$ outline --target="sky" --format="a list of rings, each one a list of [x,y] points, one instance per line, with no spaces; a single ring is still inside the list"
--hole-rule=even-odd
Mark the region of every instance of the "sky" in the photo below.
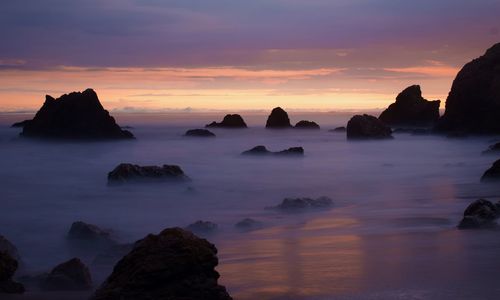
[[[382,108],[393,102],[397,94],[408,85],[421,84],[424,98],[445,100],[455,75],[465,63],[483,54],[489,47],[500,41],[500,0],[250,0],[1,0],[0,8],[0,111],[28,111],[38,109],[43,103],[46,93],[56,97],[68,92],[94,88],[106,108],[116,111],[201,110],[258,110],[281,106],[289,109],[326,111]]]

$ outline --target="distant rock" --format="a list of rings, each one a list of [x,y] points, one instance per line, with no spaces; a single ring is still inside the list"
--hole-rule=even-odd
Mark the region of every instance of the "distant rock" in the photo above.
[[[338,127],[337,127],[333,129],[329,130],[329,132],[344,132],[346,131],[346,127],[342,126]]]
[[[186,131],[185,136],[198,137],[215,137],[216,135],[210,131],[205,129],[193,129]]]
[[[78,258],[74,258],[57,266],[40,281],[40,289],[47,291],[69,291],[90,290],[92,287],[92,281],[90,272],[87,266]]]
[[[391,129],[376,117],[364,114],[365,115],[356,115],[351,118],[348,122],[346,130],[348,139],[383,139],[392,138],[392,133]]]
[[[21,261],[21,258],[17,248],[16,248],[14,244],[11,243],[8,239],[1,235],[0,236],[0,252],[5,252],[8,254],[13,258],[19,262]]]
[[[402,91],[396,98],[396,102],[392,104],[384,111],[380,114],[379,119],[386,124],[392,126],[428,126],[433,125],[439,118],[439,110],[440,102],[439,100],[429,101],[423,98],[420,87],[419,85],[413,85]]]
[[[12,128],[22,128],[24,127],[32,121],[30,120],[23,120],[25,121],[17,122],[11,125]]]
[[[481,179],[481,181],[485,182],[486,181],[496,181],[500,180],[500,159],[496,161],[495,161],[491,167],[487,170],[485,172],[482,176]]]
[[[250,218],[246,218],[240,221],[235,224],[235,227],[241,230],[250,231],[250,230],[254,230],[262,228],[262,222]]]
[[[242,117],[238,114],[227,114],[220,123],[216,122],[215,121],[207,125],[206,126],[206,127],[211,128],[247,128],[247,125]]]
[[[259,145],[249,150],[242,152],[242,155],[275,155],[288,156],[286,155],[295,156],[303,156],[304,154],[304,149],[301,147],[292,147],[281,151],[273,152],[268,150],[265,146],[261,145]]]
[[[275,152],[273,153],[276,155],[283,155],[302,156],[304,155],[304,151],[303,147],[292,147],[281,151]]]
[[[67,238],[69,241],[76,242],[80,244],[86,244],[92,248],[105,247],[111,246],[116,244],[116,241],[112,237],[112,232],[109,230],[104,230],[95,225],[86,223],[84,222],[78,221],[73,223],[72,224],[70,230],[68,231]]]
[[[180,167],[175,165],[151,166],[142,166],[126,163],[122,163],[112,171],[108,173],[108,182],[111,184],[115,184],[131,182],[136,182],[156,180],[174,180],[179,181],[188,180],[188,178]]]
[[[15,294],[19,294],[24,293],[25,289],[23,285],[19,283],[13,281],[12,279],[18,267],[18,261],[11,256],[11,255],[4,251],[0,251],[0,296],[2,293]]]
[[[460,71],[453,82],[451,89],[446,102],[446,109],[444,114],[437,123],[436,130],[443,132],[462,132],[474,134],[496,134],[500,133],[500,106],[499,102],[500,96],[500,44],[499,42],[486,51],[484,55],[466,64]]]
[[[116,123],[114,118],[109,115],[109,112],[104,109],[99,100],[96,93],[92,89],[88,89],[83,92],[75,92],[64,95],[56,99],[47,95],[45,102],[33,119],[24,124],[23,130],[21,134],[26,137],[33,137],[59,139],[130,139],[134,138],[131,132],[122,129]]]
[[[475,201],[468,206],[464,212],[463,218],[457,227],[460,229],[468,229],[489,228],[494,227],[498,224],[494,221],[500,217],[500,203],[494,204],[486,199],[480,199]]]
[[[316,199],[308,198],[285,198],[280,205],[275,206],[276,209],[285,210],[302,210],[314,208],[328,208],[333,206],[333,202],[330,198],[326,197],[321,197]]]
[[[489,146],[488,149],[482,152],[484,154],[496,153],[500,153],[500,142],[498,142],[494,144]]]
[[[316,123],[312,121],[302,120],[297,123],[294,128],[301,129],[320,129],[320,126]]]
[[[289,118],[287,112],[280,107],[275,107],[272,111],[267,120],[266,124],[266,128],[273,129],[277,129],[289,128],[293,127],[291,126]]]
[[[215,246],[204,239],[199,238],[190,232],[179,228],[164,229],[158,236],[151,234],[135,243],[133,250],[120,260],[115,267],[112,273],[107,279],[97,290],[91,300],[133,300],[170,299],[189,299],[228,300],[232,299],[227,292],[225,288],[217,283],[219,275],[215,269],[218,263],[217,250]]]
[[[196,234],[206,234],[213,233],[218,230],[218,225],[215,223],[209,221],[205,221],[199,220],[187,226],[185,229],[190,231]]]

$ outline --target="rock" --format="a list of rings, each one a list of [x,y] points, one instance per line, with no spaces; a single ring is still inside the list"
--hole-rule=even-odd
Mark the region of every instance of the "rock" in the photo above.
[[[487,170],[485,172],[482,176],[481,179],[481,181],[495,181],[500,180],[500,159],[496,161],[495,161],[491,167]]]
[[[333,206],[333,202],[330,198],[326,197],[321,197],[316,199],[308,198],[285,198],[282,203],[276,206],[275,208],[283,210],[301,210],[315,208],[328,208]]]
[[[475,201],[468,206],[464,212],[463,218],[457,227],[460,229],[473,229],[489,227],[494,227],[497,225],[495,221],[500,215],[500,203],[497,203],[496,205],[489,201],[484,199],[480,199]]]
[[[338,127],[337,127],[331,130],[328,131],[330,132],[344,132],[346,131],[346,127],[342,126]]]
[[[25,290],[23,285],[19,283],[13,281],[12,279],[18,267],[18,263],[16,259],[14,259],[11,255],[4,251],[0,251],[0,294],[4,293],[15,294],[19,294],[24,292]]]
[[[166,180],[178,180],[176,181],[188,180],[188,178],[180,167],[175,165],[151,166],[141,166],[127,163],[123,163],[118,166],[112,171],[108,173],[108,183],[117,184],[121,183],[125,183],[133,181],[137,181]]]
[[[383,139],[392,138],[391,132],[392,133],[391,129],[376,117],[364,114],[365,115],[356,115],[351,118],[348,122],[346,129],[347,137],[349,139]]]
[[[235,227],[241,230],[249,231],[250,230],[254,230],[262,228],[262,223],[253,219],[249,218],[246,218],[242,220],[235,224]]]
[[[242,152],[242,155],[293,155],[291,156],[298,155],[304,155],[304,149],[301,147],[292,147],[281,151],[275,152],[269,151],[265,146],[259,145],[249,150]]]
[[[207,125],[206,126],[206,127],[211,128],[247,128],[247,126],[245,122],[242,117],[238,114],[227,114],[223,119],[223,121],[219,123],[215,122],[215,121]]]
[[[216,135],[210,131],[205,129],[193,129],[186,131],[185,136],[200,137],[215,137]]]
[[[25,121],[17,122],[11,125],[12,128],[22,128],[24,127],[32,121],[30,120],[23,120]]]
[[[426,126],[433,125],[439,118],[439,110],[440,102],[439,100],[431,101],[426,100],[422,96],[421,90],[419,85],[415,85],[408,87],[399,94],[396,98],[396,102],[392,104],[384,111],[380,114],[379,119],[386,124],[393,126]]]
[[[454,80],[446,102],[446,107],[444,115],[440,119],[436,127],[436,131],[447,132],[452,132],[456,131],[474,134],[500,134],[500,43],[498,43],[486,51],[484,55],[466,64],[460,71]]]
[[[274,152],[269,151],[265,146],[261,145],[259,145],[249,150],[242,152],[242,155],[264,155],[271,154]]]
[[[488,149],[482,152],[483,154],[496,153],[500,152],[500,142],[498,142],[494,144],[489,146]]]
[[[393,131],[394,134],[399,133],[415,135],[428,135],[432,133],[432,129],[428,128],[419,128],[411,127],[413,128],[404,127],[402,128],[395,128]]]
[[[274,154],[279,155],[290,155],[295,156],[295,155],[299,156],[303,156],[304,155],[304,151],[303,147],[292,147],[281,151],[275,152],[274,153]]]
[[[56,99],[47,95],[45,102],[33,119],[26,123],[21,134],[26,137],[33,137],[63,139],[130,139],[134,138],[131,132],[122,129],[116,123],[113,117],[104,109],[99,100],[96,93],[92,89],[88,89],[83,92],[75,92],[64,95]]]
[[[208,221],[205,221],[199,220],[187,226],[185,229],[198,234],[204,234],[213,233],[218,230],[218,225],[212,222]]]
[[[320,126],[316,123],[312,121],[302,120],[297,123],[294,128],[301,129],[320,129]]]
[[[289,118],[287,112],[285,111],[280,107],[275,107],[272,111],[267,120],[266,124],[266,128],[277,129],[287,128],[291,128],[293,126],[291,126]]]
[[[96,255],[92,262],[92,265],[103,266],[113,265],[133,249],[133,244],[120,244],[118,245],[114,245],[106,249],[100,253]]]
[[[95,225],[86,223],[84,222],[78,221],[73,223],[67,235],[68,240],[77,242],[85,244],[89,244],[93,247],[106,246],[116,245],[116,241],[112,237],[112,232],[109,230],[104,230]]]
[[[90,290],[92,287],[92,281],[90,272],[87,266],[85,266],[81,260],[77,258],[74,258],[57,266],[40,282],[40,289],[47,291],[67,291]]]
[[[215,269],[218,263],[217,250],[215,246],[204,239],[199,238],[190,232],[179,228],[169,228],[156,235],[151,234],[135,243],[133,250],[119,261],[111,274],[104,283],[100,286],[91,299],[96,300],[125,300],[180,299],[232,300],[225,288],[217,283],[219,275]]]
[[[14,244],[13,244],[7,239],[4,236],[0,235],[0,252],[5,252],[11,256],[13,258],[19,262],[21,261],[21,258],[17,248],[16,248]]]

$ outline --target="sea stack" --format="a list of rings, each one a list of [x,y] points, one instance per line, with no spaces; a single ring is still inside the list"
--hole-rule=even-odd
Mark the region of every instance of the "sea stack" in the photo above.
[[[418,85],[413,85],[403,90],[396,98],[396,102],[391,104],[386,110],[381,113],[379,119],[386,124],[392,126],[429,126],[434,124],[439,118],[439,112],[440,100],[429,101],[423,98],[420,86]]]
[[[466,64],[460,71],[454,80],[446,102],[445,112],[438,122],[435,130],[443,132],[474,134],[496,134],[500,133],[500,43],[498,43],[486,51],[484,55]]]
[[[131,139],[135,137],[128,130],[122,130],[108,111],[104,109],[99,100],[95,91],[91,89],[88,89],[83,92],[75,92],[63,95],[56,99],[47,94],[45,102],[33,119],[25,123],[21,135],[27,137],[32,137],[58,139]]]
[[[247,128],[247,125],[242,117],[238,114],[227,114],[220,123],[216,122],[215,121],[211,123],[206,125],[205,127],[210,128]]]
[[[391,128],[377,118],[370,115],[365,114],[363,115],[355,115],[348,121],[346,129],[347,139],[383,139],[392,138],[392,132]]]
[[[267,120],[266,124],[266,128],[271,129],[278,129],[291,128],[292,126],[289,118],[287,112],[280,107],[275,107],[272,111]]]

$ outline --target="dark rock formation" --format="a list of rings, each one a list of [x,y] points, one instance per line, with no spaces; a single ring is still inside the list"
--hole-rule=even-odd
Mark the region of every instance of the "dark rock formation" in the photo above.
[[[242,155],[280,155],[285,156],[289,155],[294,156],[300,156],[304,155],[304,149],[301,147],[292,147],[281,151],[275,152],[269,151],[265,146],[259,145],[249,150],[242,152]]]
[[[498,153],[500,152],[500,142],[498,142],[494,144],[489,146],[488,149],[482,152],[483,154]]]
[[[241,230],[247,231],[254,230],[262,228],[262,223],[256,220],[250,218],[246,218],[242,220],[235,224],[235,227]]]
[[[283,155],[302,156],[304,155],[304,151],[303,147],[292,147],[281,151],[275,152],[273,153],[276,155]]]
[[[163,299],[194,299],[217,300],[227,300],[231,299],[225,288],[217,283],[219,275],[215,269],[218,263],[217,250],[215,246],[204,239],[199,238],[190,232],[179,228],[169,228],[156,235],[151,234],[135,243],[133,250],[118,262],[112,273],[96,292],[92,298],[94,300],[140,300]]]
[[[57,266],[40,281],[40,289],[48,291],[67,291],[88,290],[92,288],[92,281],[89,269],[78,258],[74,258]]]
[[[289,118],[287,112],[285,111],[280,107],[275,107],[272,111],[267,120],[266,124],[266,128],[275,129],[290,128],[293,126],[291,126]]]
[[[247,126],[245,122],[242,117],[238,114],[229,114],[224,117],[222,122],[219,123],[215,121],[207,125],[206,126],[206,127],[211,128],[247,128]]]
[[[92,247],[103,246],[108,246],[115,245],[116,241],[112,237],[112,232],[109,230],[104,230],[95,225],[77,221],[72,224],[70,229],[67,235],[68,240],[77,242],[90,244]]]
[[[186,131],[185,136],[198,137],[215,137],[216,135],[210,131],[205,129],[193,129]]]
[[[0,235],[0,252],[5,252],[11,256],[13,258],[19,262],[21,259],[20,255],[17,248],[16,248],[14,244],[13,244],[7,239],[4,236]]]
[[[4,251],[0,251],[0,294],[4,293],[15,294],[23,293],[25,290],[23,285],[19,283],[13,281],[12,279],[18,267],[18,263],[16,259],[14,259],[11,255]]]
[[[392,138],[391,132],[392,133],[391,129],[376,117],[364,114],[365,115],[356,115],[351,118],[348,122],[346,130],[348,139],[381,139]]]
[[[437,124],[436,129],[443,132],[463,132],[475,134],[481,134],[500,133],[500,42],[486,51],[484,55],[466,64],[458,74],[454,81],[446,102],[445,112]]]
[[[11,125],[12,128],[22,128],[26,126],[30,121],[31,123],[31,120],[23,120],[25,121],[17,122]]]
[[[500,215],[500,203],[494,204],[486,199],[480,199],[475,201],[468,206],[464,212],[463,218],[457,227],[460,229],[466,229],[489,228],[494,227],[497,225],[495,221]]]
[[[282,203],[276,206],[275,208],[283,210],[301,210],[315,208],[328,208],[333,206],[333,202],[330,198],[326,197],[321,197],[316,199],[308,198],[285,198]]]
[[[118,166],[112,171],[108,173],[108,182],[112,184],[123,183],[134,181],[167,180],[187,180],[188,178],[179,166],[173,165],[153,166],[141,166],[127,163],[123,163]]]
[[[344,132],[346,131],[346,127],[342,126],[338,127],[337,127],[331,130],[328,131],[330,132]]]
[[[320,129],[320,126],[316,123],[312,121],[302,120],[297,123],[294,128],[301,129]]]
[[[482,176],[481,179],[481,181],[495,181],[500,180],[500,159],[496,161],[495,161],[491,167],[487,170],[485,172]]]
[[[218,230],[218,225],[212,222],[208,221],[205,221],[199,220],[187,226],[185,229],[197,234],[204,234],[213,233]]]
[[[396,102],[392,104],[384,111],[380,114],[379,119],[386,124],[393,126],[426,126],[433,125],[439,118],[439,110],[440,102],[439,100],[431,101],[426,100],[422,96],[421,90],[419,85],[413,85],[402,91],[396,98]]]
[[[91,89],[88,89],[83,92],[75,92],[64,95],[57,99],[47,95],[45,102],[33,119],[26,123],[21,134],[26,137],[34,137],[64,139],[130,139],[134,137],[129,131],[123,130],[117,125],[115,121],[103,107],[100,102],[95,92]]]

